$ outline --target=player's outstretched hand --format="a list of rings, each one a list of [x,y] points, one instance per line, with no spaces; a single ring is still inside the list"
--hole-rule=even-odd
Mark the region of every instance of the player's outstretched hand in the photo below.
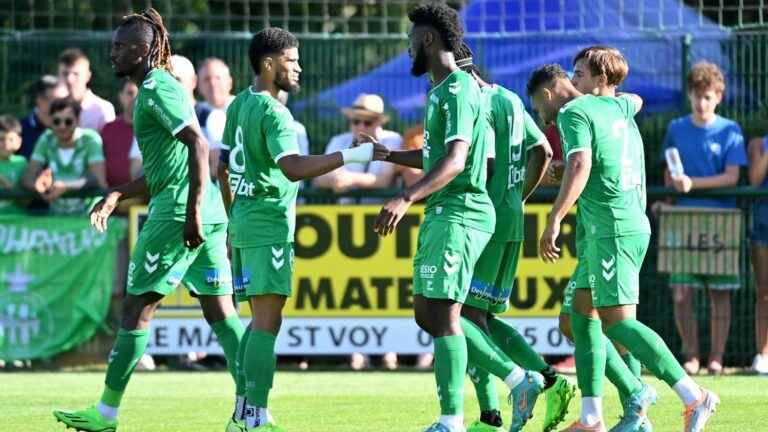
[[[184,239],[184,245],[189,249],[194,249],[201,245],[205,241],[202,232],[202,224],[200,216],[191,216],[193,217],[188,216],[185,222],[183,235]]]
[[[114,193],[110,193],[100,200],[90,211],[90,216],[91,226],[95,228],[98,232],[102,233],[107,230],[107,222],[109,217],[116,207],[119,199],[119,195]]]
[[[559,235],[560,229],[560,223],[553,223],[549,220],[540,240],[540,254],[543,260],[547,262],[554,263],[560,256],[560,248],[556,245],[556,241]]]
[[[375,232],[382,236],[386,236],[392,233],[401,219],[405,214],[412,203],[401,197],[397,197],[387,202],[380,212],[373,226]]]
[[[368,134],[360,132],[354,136],[352,146],[355,147],[361,144],[369,142],[373,144],[373,155],[372,160],[384,161],[388,159],[390,151],[387,147],[382,144],[374,137]]]

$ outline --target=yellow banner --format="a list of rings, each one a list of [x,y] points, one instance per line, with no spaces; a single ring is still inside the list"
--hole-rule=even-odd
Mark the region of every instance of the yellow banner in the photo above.
[[[373,233],[372,226],[381,205],[307,205],[298,207],[295,250],[296,261],[292,295],[285,306],[285,315],[297,317],[401,317],[412,316],[412,258],[415,252],[419,225],[423,217],[423,207],[413,207],[401,222],[396,232],[385,239]],[[558,316],[564,290],[575,267],[575,214],[569,214],[564,221],[561,232],[563,257],[555,264],[547,264],[538,257],[538,239],[545,226],[550,205],[527,205],[525,212],[525,239],[518,266],[516,284],[511,297],[511,309],[506,315],[520,317],[549,317]],[[197,301],[184,290],[179,291],[165,299],[158,316],[189,316],[189,307],[197,308]],[[130,240],[132,246],[146,215],[146,208],[131,211]]]

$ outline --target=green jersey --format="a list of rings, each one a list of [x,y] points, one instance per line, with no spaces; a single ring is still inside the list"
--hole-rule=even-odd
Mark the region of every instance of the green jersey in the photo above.
[[[2,177],[16,187],[20,184],[23,175],[27,166],[27,161],[23,156],[17,155],[11,155],[7,161],[0,160],[0,177]],[[21,208],[12,200],[0,200],[0,211],[8,211],[12,209],[17,210]]]
[[[633,101],[627,97],[612,97],[585,95],[568,102],[560,111],[556,120],[561,138],[565,161],[573,152],[591,150],[592,169],[586,185],[578,201],[579,222],[584,224],[584,232],[586,240],[637,234],[650,234],[650,225],[645,212],[645,185],[644,148],[638,133],[633,132],[633,119],[637,109]]]
[[[249,88],[239,93],[228,109],[223,138],[223,147],[229,149],[230,186],[234,196],[231,212],[230,235],[232,247],[249,248],[294,241],[295,219],[295,206],[299,183],[290,181],[284,174],[277,163],[282,157],[299,153],[293,118],[287,108],[270,95],[256,92]]]
[[[185,127],[197,122],[195,113],[186,91],[176,79],[164,69],[153,69],[147,75],[139,90],[135,105],[133,119],[134,134],[142,156],[144,173],[150,196],[149,220],[165,220],[186,221],[186,207],[189,185],[188,152],[187,146],[175,137]],[[226,223],[227,219],[220,193],[209,179],[205,179],[201,215],[204,224]]]
[[[82,179],[88,177],[90,167],[104,162],[101,137],[98,133],[90,129],[76,128],[74,132],[74,148],[60,148],[55,134],[49,128],[38,139],[30,159],[47,166],[51,169],[54,180],[70,181]],[[50,210],[55,213],[64,213],[68,214],[85,212],[94,199],[74,198],[60,198],[50,204]]]
[[[437,217],[447,221],[454,222],[492,234],[495,227],[495,213],[486,189],[486,159],[488,151],[488,141],[485,136],[487,129],[486,109],[480,89],[472,77],[463,71],[456,70],[429,91],[427,100],[423,152],[423,169],[426,175],[448,154],[448,143],[460,139],[470,144],[464,170],[443,188],[428,197],[425,210],[425,220]]]
[[[545,136],[528,113],[518,95],[498,85],[482,88],[488,110],[490,146],[494,155],[493,172],[487,183],[488,192],[496,212],[497,225],[492,240],[497,242],[520,241],[524,239],[523,189],[529,150],[545,142]]]

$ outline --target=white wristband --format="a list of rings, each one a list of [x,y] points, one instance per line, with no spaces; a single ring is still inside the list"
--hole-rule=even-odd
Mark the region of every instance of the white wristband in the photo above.
[[[371,161],[373,156],[373,143],[368,142],[359,145],[358,147],[347,148],[340,151],[345,165],[351,163],[366,163]]]

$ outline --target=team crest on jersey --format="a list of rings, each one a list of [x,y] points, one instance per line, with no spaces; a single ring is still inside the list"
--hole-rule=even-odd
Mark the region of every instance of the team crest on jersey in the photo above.
[[[454,82],[450,84],[449,85],[449,92],[455,95],[459,93],[461,90],[461,83],[459,82]]]
[[[713,142],[709,144],[709,147],[712,153],[718,156],[720,155],[722,151],[722,147],[719,143]]]

